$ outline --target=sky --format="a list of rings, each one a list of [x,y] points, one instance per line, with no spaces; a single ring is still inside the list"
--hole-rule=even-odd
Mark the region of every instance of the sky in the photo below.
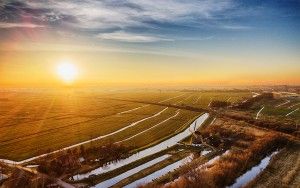
[[[75,0],[71,1],[65,0],[58,1],[52,0],[1,0],[0,5],[0,86],[50,86],[65,84],[57,74],[57,66],[66,62],[76,66],[77,72],[73,85],[105,85],[109,84],[138,85],[146,86],[151,85],[233,85],[300,84],[300,0],[250,0],[196,0],[89,0],[83,1]]]

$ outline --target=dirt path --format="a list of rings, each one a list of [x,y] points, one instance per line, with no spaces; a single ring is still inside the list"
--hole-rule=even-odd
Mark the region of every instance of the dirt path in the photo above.
[[[299,187],[300,183],[300,146],[299,144],[296,146],[291,146],[287,148],[284,149],[273,158],[268,166],[262,173],[258,175],[256,179],[255,179],[246,186],[247,188],[254,187],[292,187],[294,188]]]

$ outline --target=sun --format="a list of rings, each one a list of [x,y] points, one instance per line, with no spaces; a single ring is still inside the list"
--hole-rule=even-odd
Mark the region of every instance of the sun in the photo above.
[[[78,74],[78,70],[76,66],[73,64],[69,62],[63,62],[59,64],[58,63],[57,69],[56,71],[58,75],[65,83],[70,84],[75,80]]]

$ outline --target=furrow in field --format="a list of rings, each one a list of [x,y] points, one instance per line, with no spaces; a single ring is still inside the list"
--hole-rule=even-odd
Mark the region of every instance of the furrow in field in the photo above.
[[[91,122],[98,119],[112,116],[125,113],[129,113],[130,111],[134,111],[139,109],[135,108],[134,109],[128,110],[123,111],[123,112],[111,114],[100,116],[92,118],[85,118],[85,120],[73,123],[65,123],[68,125],[59,126],[52,128],[36,132],[33,133],[20,136],[16,136],[15,134],[14,138],[9,138],[9,140],[7,135],[6,138],[8,138],[4,140],[0,140],[0,143],[11,142],[15,140],[17,141],[18,140],[23,139],[34,136],[39,135],[39,136],[48,134],[48,133],[59,130],[60,129],[65,128],[76,125],[86,123]],[[71,121],[72,117],[74,119],[72,116],[68,116],[66,117],[54,120],[70,119]],[[11,125],[7,126],[4,126],[0,127],[0,129],[3,128],[13,126],[18,126],[16,125]],[[29,122],[24,122],[19,125],[27,125],[24,123],[31,123]],[[145,107],[150,105],[145,105],[140,107],[139,108]],[[15,131],[16,131],[16,129],[12,130]],[[42,120],[43,121],[46,119]]]
[[[146,132],[147,131],[148,131],[155,128],[160,125],[170,120],[171,119],[176,117],[177,116],[178,116],[180,110],[177,110],[175,114],[175,115],[172,116],[160,122],[155,125],[153,125],[153,126],[138,133],[123,140],[117,142],[115,143],[120,143],[131,139]]]
[[[85,124],[92,123],[98,120],[100,120],[104,118],[109,118],[118,114],[114,114],[110,115],[107,115],[90,118],[85,117],[85,118],[81,117],[77,118],[61,119],[57,119],[50,122],[44,122],[43,126],[39,127],[40,128],[35,128],[34,125],[28,124],[22,124],[20,125],[25,125],[17,129],[15,128],[10,128],[10,129],[3,132],[0,131],[0,145],[2,146],[13,143],[18,142],[22,140],[29,139],[37,136],[41,136],[51,134],[55,131],[57,131],[63,129],[71,128],[78,125],[80,126]],[[29,129],[31,130],[31,133],[27,134]],[[57,126],[52,126],[55,125]]]
[[[210,101],[207,107],[210,107],[211,104],[213,99],[211,98],[210,97]]]
[[[257,120],[261,112],[264,108],[264,106],[257,112],[255,120],[256,118]]]
[[[292,111],[285,115],[288,116],[299,110],[299,108],[296,109]]]
[[[23,139],[25,139],[29,137],[36,136],[40,136],[50,132],[56,131],[60,129],[65,128],[72,126],[79,125],[77,124],[87,123],[93,121],[98,118],[89,119],[87,118],[86,120],[75,122],[77,123],[71,122],[73,123],[67,123],[67,125],[57,127],[48,129],[41,131],[36,132],[29,134],[27,134],[19,136],[15,136],[12,138],[7,138],[9,136],[5,137],[8,139],[1,140],[0,142],[2,146],[9,142],[10,143],[15,141],[19,141]],[[13,131],[15,131],[14,129]]]
[[[159,112],[151,116],[144,118],[129,125],[118,130],[105,135],[100,136],[86,141],[63,148],[59,150],[54,151],[49,153],[44,154],[34,157],[24,160],[17,162],[9,160],[4,159],[0,159],[0,161],[8,163],[13,163],[20,164],[34,160],[39,158],[44,157],[51,154],[57,153],[61,151],[70,149],[85,144],[102,139],[106,137],[111,136],[125,130],[138,124],[149,119],[156,117],[162,113],[169,108],[167,107],[165,108]]]
[[[211,125],[215,122],[216,118],[216,117],[211,121],[210,125]]]
[[[187,100],[191,97],[193,96],[191,95],[189,96],[188,96],[185,98],[184,98],[181,100],[174,103],[173,102],[174,105],[179,104]]]
[[[150,105],[145,105],[132,109],[121,112],[117,113],[117,115],[118,115],[131,112],[135,111],[141,108],[149,106]]]
[[[197,104],[199,100],[200,100],[202,96],[199,96],[194,103],[195,104]]]
[[[180,95],[166,99],[159,102],[157,103],[160,103],[168,101],[182,96],[186,94],[182,94]]]
[[[290,109],[300,104],[300,103],[295,103],[297,104],[294,104],[288,107]]]
[[[286,100],[286,101],[274,107],[276,107],[277,108],[286,104],[287,104],[291,102],[290,100]]]
[[[32,119],[28,121],[20,122],[22,123],[14,123],[8,124],[1,126],[0,127],[1,128],[9,127],[14,126],[16,126],[20,124],[29,123],[37,122],[42,121],[53,119],[65,119],[70,118],[73,116],[70,114],[65,114],[63,115],[58,115],[45,118],[41,119]],[[27,117],[26,119],[28,119]],[[9,120],[11,120],[10,118]]]

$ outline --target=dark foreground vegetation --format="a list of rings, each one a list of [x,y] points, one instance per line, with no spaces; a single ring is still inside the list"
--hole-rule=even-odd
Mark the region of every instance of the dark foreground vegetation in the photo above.
[[[222,108],[230,106],[232,104],[230,102],[224,101],[213,100],[210,105],[210,107],[215,108]]]
[[[214,164],[206,166],[206,168],[202,168],[198,170],[193,170],[185,176],[183,176],[181,181],[185,182],[187,187],[221,187],[225,185],[229,185],[233,183],[236,178],[241,175],[253,166],[259,163],[261,159],[271,152],[280,148],[287,143],[286,139],[278,135],[271,133],[265,135],[261,138],[252,141],[250,146],[243,149],[232,149],[218,160]]]
[[[130,149],[129,147],[126,147],[120,144],[109,143],[109,144],[101,146],[91,146],[86,148],[82,145],[79,150],[78,148],[68,150],[55,155],[44,158],[38,161],[39,166],[38,167],[38,171],[55,177],[68,176],[66,175],[72,174],[80,169],[84,169],[88,170],[90,166],[91,167],[97,165],[103,165],[110,161],[115,161],[126,157]]]
[[[238,109],[249,109],[254,103],[265,99],[269,100],[274,99],[274,97],[273,93],[263,93],[255,97],[250,98],[242,102],[237,104],[235,107]]]
[[[56,179],[48,176],[44,174],[36,173],[36,171],[16,165],[10,165],[0,164],[0,187],[3,188],[30,188],[51,187],[59,187],[56,183]]]
[[[234,183],[235,179],[243,174],[252,167],[260,163],[263,158],[275,151],[280,149],[293,142],[290,138],[285,136],[278,132],[261,130],[257,129],[249,124],[227,119],[222,119],[209,126],[205,129],[198,133],[197,137],[192,141],[196,144],[201,144],[205,143],[214,147],[216,151],[223,151],[221,156],[212,163],[199,163],[197,166],[197,163],[188,164],[180,170],[176,177],[172,178],[169,183],[156,181],[147,185],[141,186],[142,187],[164,187],[173,188],[182,187],[186,188],[195,187],[209,187],[213,188],[229,186]]]

